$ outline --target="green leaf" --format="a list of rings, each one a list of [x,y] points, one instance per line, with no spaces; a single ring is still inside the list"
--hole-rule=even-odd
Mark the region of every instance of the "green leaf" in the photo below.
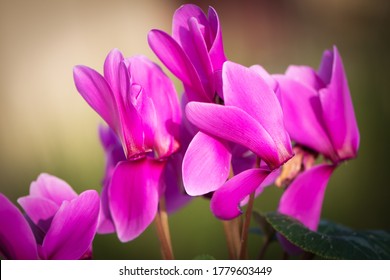
[[[214,257],[207,254],[204,254],[196,256],[193,260],[215,260],[215,259]]]
[[[280,233],[292,243],[306,251],[327,259],[390,259],[390,231],[374,230],[356,231],[347,227],[324,220],[320,222],[318,232],[314,232],[308,229],[299,222],[291,217],[274,212],[270,212],[263,215],[276,231]]]

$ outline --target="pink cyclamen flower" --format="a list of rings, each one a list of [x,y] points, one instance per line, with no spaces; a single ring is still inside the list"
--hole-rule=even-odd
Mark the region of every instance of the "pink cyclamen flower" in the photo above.
[[[111,128],[101,125],[99,128],[99,135],[105,154],[106,164],[104,176],[102,184],[103,185],[101,195],[101,213],[99,221],[98,233],[103,234],[111,233],[115,232],[115,228],[110,208],[110,202],[108,190],[111,183],[111,179],[114,173],[116,166],[121,162],[126,160],[121,144]],[[168,157],[160,182],[165,192],[166,207],[169,214],[186,205],[192,199],[187,195],[185,195],[182,187],[181,170],[182,155],[181,155],[180,151]]]
[[[73,189],[64,181],[48,174],[41,174],[36,181],[31,184],[29,195],[18,199],[19,203],[25,211],[25,215],[1,193],[0,196],[0,255],[7,259],[83,259],[92,257],[92,242],[96,232],[99,212],[99,197],[97,191],[89,190],[77,195]]]
[[[222,85],[222,67],[226,59],[223,48],[222,33],[218,16],[215,10],[210,6],[207,16],[198,6],[185,4],[176,11],[173,17],[172,37],[161,30],[152,30],[148,36],[149,45],[168,69],[182,81],[184,88],[182,103],[184,107],[191,101],[220,104],[224,103]],[[254,166],[256,160],[254,154],[239,144],[220,142],[213,137],[199,130],[199,128],[191,124],[184,115],[182,124],[187,130],[189,135],[193,138],[184,158],[183,178],[186,191],[191,195],[202,195],[215,190],[225,182],[229,172],[231,162],[235,174]],[[202,160],[205,164],[199,164]]]
[[[344,161],[356,157],[360,138],[345,72],[341,58],[337,48],[333,46],[333,50],[325,51],[318,72],[307,66],[290,66],[284,75],[274,75],[279,85],[279,94],[285,117],[285,125],[292,139],[296,142],[297,155],[301,158],[298,162],[298,172],[287,178],[292,182],[284,193],[280,201],[278,211],[295,218],[312,230],[317,230],[319,224],[323,200],[327,184],[331,175],[337,166]],[[330,163],[324,163],[313,166],[317,153],[321,154]],[[312,163],[307,164],[307,160]]]
[[[207,17],[197,5],[187,4],[177,9],[173,17],[172,32],[172,36],[160,30],[153,30],[148,33],[148,41],[151,48],[168,69],[183,82],[184,88],[189,101],[213,102],[215,97],[216,93],[222,97],[221,84],[221,74],[222,66],[226,59],[223,48],[222,33],[217,12],[210,6]]]
[[[162,178],[168,158],[179,149],[179,127],[181,115],[177,94],[171,80],[162,72],[161,68],[143,56],[137,56],[130,58],[126,58],[115,48],[107,57],[104,64],[104,76],[85,66],[75,66],[74,71],[74,78],[77,89],[90,106],[102,117],[113,131],[122,146],[126,160],[116,162],[115,167],[108,171],[111,178],[108,187],[103,190],[103,198],[108,199],[109,213],[119,238],[123,242],[131,240],[139,236],[154,219],[157,212],[159,198],[164,192],[164,184],[161,184]],[[100,228],[104,232],[112,231],[108,222],[106,229]],[[103,204],[102,208],[108,210]]]
[[[190,122],[199,128],[201,132],[196,135],[190,144],[183,162],[183,178],[186,191],[193,196],[214,191],[211,203],[211,209],[215,216],[222,219],[232,219],[241,213],[238,207],[247,196],[257,190],[257,194],[261,193],[265,180],[273,170],[277,170],[282,164],[292,157],[292,150],[289,136],[284,127],[282,110],[274,90],[275,85],[271,78],[265,75],[263,69],[258,66],[248,68],[228,61],[224,63],[222,73],[224,105],[213,104],[200,102],[189,102],[186,107],[186,115]],[[259,168],[251,168],[240,173],[225,183],[228,178],[232,156],[231,142],[237,144],[250,150],[266,164]],[[210,175],[202,177],[207,171]]]

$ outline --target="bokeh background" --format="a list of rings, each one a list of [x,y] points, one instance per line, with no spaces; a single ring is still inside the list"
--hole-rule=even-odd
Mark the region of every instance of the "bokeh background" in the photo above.
[[[170,32],[172,15],[176,9],[187,1],[113,1],[91,0],[84,1],[16,0],[10,1],[0,0],[0,190],[14,202],[20,196],[27,194],[30,183],[43,171],[64,179],[79,192],[89,188],[99,189],[104,167],[103,153],[97,137],[97,127],[101,120],[79,95],[73,84],[72,66],[83,63],[101,72],[106,54],[113,48],[119,48],[125,55],[144,54],[157,61],[147,44],[146,38],[148,30],[156,28]],[[206,10],[209,4],[216,9],[221,20],[226,54],[230,60],[246,65],[261,64],[272,73],[282,73],[289,64],[304,64],[318,67],[323,51],[336,43],[344,61],[361,135],[361,144],[358,158],[339,167],[329,182],[323,209],[323,217],[359,229],[390,229],[389,144],[390,94],[389,90],[390,40],[390,2],[386,0],[300,0],[254,0],[250,1],[191,1]],[[170,222],[175,254],[178,259],[191,259],[197,255],[206,253],[221,259],[228,257],[221,223],[210,214],[208,200],[198,198],[181,211],[170,216]],[[160,253],[153,224],[141,237],[131,243],[121,244],[114,235],[97,236],[94,245],[95,259],[159,259]],[[256,200],[256,208],[265,211],[276,209],[281,190],[269,187],[264,194]],[[251,234],[249,242],[250,257],[256,257],[261,244],[261,238]],[[274,244],[266,258],[281,258],[282,251]]]

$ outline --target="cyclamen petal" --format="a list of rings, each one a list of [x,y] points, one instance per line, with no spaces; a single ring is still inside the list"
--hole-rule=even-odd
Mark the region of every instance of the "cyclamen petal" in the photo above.
[[[322,57],[318,72],[319,77],[321,78],[325,85],[329,84],[331,79],[332,75],[333,64],[334,58],[332,50],[325,50]]]
[[[123,161],[118,164],[111,179],[111,183],[108,192],[110,209],[113,221],[120,241],[125,242],[132,240],[139,236],[150,224],[154,219],[157,212],[161,182],[160,182],[165,163],[148,158],[144,158],[134,161]]]
[[[93,190],[89,190],[82,193],[75,199],[69,202],[65,201],[60,208],[54,217],[49,230],[47,233],[42,245],[42,253],[45,259],[80,259],[84,254],[91,247],[92,241],[95,235],[97,226],[99,211],[99,197],[97,192]]]
[[[298,220],[311,230],[316,231],[318,227],[326,187],[331,175],[335,168],[335,166],[326,164],[321,164],[306,171],[301,174],[292,182],[284,193],[279,203],[278,211],[283,214],[288,215]]]
[[[360,141],[360,137],[353,106],[346,76],[341,58],[336,47],[334,47],[332,53],[333,63],[330,81],[325,89],[320,90],[319,95],[321,102],[324,120],[333,143],[333,145],[338,154],[340,160],[344,160],[356,157]],[[327,55],[325,59],[329,59]],[[323,71],[327,68],[321,70]]]
[[[10,260],[34,260],[38,259],[37,245],[32,231],[27,221],[18,208],[9,201],[7,197],[0,193],[0,256]]]
[[[201,8],[193,4],[185,4],[176,10],[173,17],[172,26],[172,36],[182,47],[184,51],[189,57],[191,61],[197,59],[196,50],[193,45],[192,35],[190,31],[189,21],[192,19],[196,20],[203,28],[202,36],[203,36],[206,44],[209,49],[210,43],[210,38],[205,35],[209,35],[209,25],[208,20]]]
[[[287,69],[285,73],[286,76],[303,84],[315,90],[319,90],[325,86],[325,84],[318,75],[316,71],[312,68],[308,66],[300,66],[290,65]]]
[[[146,147],[144,141],[144,127],[141,116],[132,101],[130,89],[130,78],[128,70],[126,63],[123,61],[120,63],[118,75],[119,74],[120,93],[117,102],[117,108],[121,127],[118,135],[122,144],[126,157],[129,158],[137,157],[145,152]]]
[[[208,14],[208,18],[210,26],[210,37],[213,38],[212,44],[209,53],[212,64],[215,73],[215,71],[217,71],[222,70],[222,66],[225,61],[227,60],[225,55],[224,52],[222,36],[222,32],[218,16],[214,8],[210,7],[209,6]]]
[[[330,158],[334,158],[337,157],[334,150],[327,131],[324,125],[322,109],[318,93],[313,89],[298,81],[292,79],[286,76],[278,75],[274,75],[279,85],[281,104],[283,104],[284,120],[285,126],[292,139],[298,143],[321,153]]]
[[[173,84],[157,65],[142,56],[137,56],[125,59],[118,49],[114,49],[108,55],[104,64],[104,77],[94,70],[84,66],[75,66],[74,71],[74,78],[77,89],[90,106],[103,118],[115,133],[120,141],[127,159],[131,160],[139,158],[150,152],[156,152],[158,158],[167,157],[178,149],[179,144],[176,138],[181,115],[179,104]]]
[[[60,207],[59,205],[48,199],[43,197],[26,196],[18,199],[18,202],[22,207],[26,213],[33,223],[37,226],[45,233],[47,232],[51,225],[52,219]]]
[[[30,196],[37,197],[45,198],[49,200],[54,202],[59,207],[62,203],[65,200],[69,201],[77,197],[77,194],[70,185],[63,180],[57,177],[44,173],[43,173],[38,176],[37,180],[31,183],[30,188]]]
[[[287,160],[290,156],[284,146],[277,145],[269,134],[260,123],[247,113],[241,109],[234,106],[224,106],[220,105],[196,102],[189,102],[186,107],[186,115],[190,122],[200,128],[203,132],[244,146],[251,150],[264,160],[272,169],[277,168],[283,161]]]
[[[97,233],[102,234],[114,233],[115,231],[114,222],[113,224],[111,213],[109,207],[108,191],[109,185],[105,185],[102,189],[101,193],[100,206],[99,220],[98,223]]]
[[[265,188],[272,185],[280,174],[281,172],[281,167],[272,171],[270,171],[268,167],[265,165],[260,164],[260,169],[269,170],[270,173],[267,176],[263,181],[258,187],[255,191],[255,197],[259,196],[263,192]],[[249,200],[249,194],[246,198],[241,201],[240,206],[243,206],[247,204]]]
[[[238,216],[242,213],[239,207],[242,200],[243,200],[257,189],[270,173],[269,169],[249,169],[235,176],[231,179],[226,182],[222,187],[215,191],[211,200],[211,205],[210,203],[211,210],[216,217],[220,219],[227,220],[232,219]]]
[[[190,101],[213,102],[216,93],[222,98],[221,85],[221,73],[222,65],[226,59],[223,48],[221,30],[218,17],[214,9],[210,7],[208,18],[198,6],[190,4],[186,4],[177,9],[173,17],[172,30],[172,37],[165,33],[157,30],[153,30],[149,33],[148,40],[152,49],[169,70],[183,82],[185,90],[191,92],[188,96]]]
[[[210,96],[207,95],[201,83],[199,76],[190,60],[181,47],[174,39],[164,32],[159,30],[151,30],[148,35],[148,41],[149,45],[154,52],[157,56],[170,71],[180,80],[187,86],[197,93],[192,100],[200,101],[211,102]]]
[[[129,68],[131,73],[131,80],[133,84],[142,85],[142,89],[145,100],[150,100],[150,103],[144,103],[140,113],[142,116],[144,124],[149,127],[153,134],[152,143],[159,157],[164,157],[168,156],[174,152],[179,148],[178,138],[179,130],[179,125],[181,118],[181,114],[178,97],[172,81],[163,73],[160,67],[153,63],[145,57],[141,56],[135,56],[129,60],[130,64]],[[153,106],[153,113],[149,110]],[[154,118],[148,117],[154,114]]]
[[[267,132],[274,142],[273,146],[279,154],[280,160],[279,165],[289,159],[292,155],[291,141],[285,129],[284,124],[282,108],[273,90],[265,80],[255,71],[235,63],[227,61],[223,67],[223,87],[225,106],[235,106],[243,110],[253,117]]]
[[[183,156],[181,151],[172,155],[168,160],[166,165],[164,169],[164,174],[165,191],[164,196],[165,194],[166,209],[169,214],[174,212],[182,208],[192,201],[192,197],[188,195],[185,191],[183,184],[182,173],[182,168]]]
[[[277,90],[278,86],[277,82],[275,80],[262,66],[258,65],[254,65],[248,68],[250,69],[257,73],[268,85],[274,92]]]
[[[79,92],[86,101],[106,122],[110,126],[115,129],[117,128],[118,124],[118,117],[115,108],[115,99],[113,93],[110,88],[106,81],[99,73],[92,69],[88,67],[84,66],[75,66],[73,70],[73,74],[76,87]]]
[[[104,77],[110,86],[113,93],[116,99],[120,98],[119,97],[120,89],[120,85],[118,77],[119,77],[119,70],[120,64],[123,60],[124,58],[122,53],[117,49],[112,49],[114,50],[111,50],[109,54],[108,54],[104,63]]]
[[[252,152],[245,147],[242,146],[237,144],[233,144],[231,149],[232,151],[232,158],[231,163],[233,171],[233,174],[238,174],[248,169],[254,168],[256,161],[257,156]]]
[[[195,17],[191,17],[188,21],[189,28],[191,41],[190,44],[190,48],[187,48],[187,54],[194,53],[189,57],[194,66],[200,78],[204,88],[205,88],[206,92],[213,93],[215,92],[214,81],[213,70],[210,58],[206,44],[204,36],[202,33],[201,28],[202,27]],[[214,96],[210,96],[211,98]]]
[[[186,152],[183,161],[183,181],[186,192],[192,196],[202,195],[216,190],[224,184],[229,175],[230,168],[231,154],[227,145],[226,141],[216,139],[208,135],[201,132],[198,132],[193,139]]]

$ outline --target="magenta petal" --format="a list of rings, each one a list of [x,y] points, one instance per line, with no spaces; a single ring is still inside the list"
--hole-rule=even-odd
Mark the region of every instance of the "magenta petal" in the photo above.
[[[150,128],[152,136],[152,142],[159,157],[167,157],[178,149],[179,145],[177,140],[179,132],[179,124],[181,120],[181,114],[178,97],[172,81],[162,72],[161,68],[142,55],[131,58],[130,67],[132,83],[142,85],[142,97],[144,101],[141,107],[140,112],[143,118],[144,123]],[[151,102],[144,102],[149,100]]]
[[[121,52],[117,49],[114,49],[108,54],[104,63],[104,77],[110,86],[112,91],[113,92],[115,96],[119,94],[120,90],[119,77],[119,67],[124,58]]]
[[[232,219],[238,216],[242,213],[240,207],[239,207],[242,200],[243,200],[257,189],[269,174],[271,172],[266,169],[249,169],[235,176],[227,182],[213,194],[211,201],[211,210],[216,217],[220,219],[227,220]]]
[[[335,168],[333,165],[321,164],[310,169],[299,175],[289,186],[282,196],[279,204],[278,211],[283,214],[288,215],[298,220],[311,230],[316,231],[320,220],[322,205],[327,184],[331,175]]]
[[[89,67],[83,66],[75,66],[73,70],[74,81],[77,89],[82,96],[91,107],[105,120],[108,125],[114,129],[116,129],[117,123],[117,117],[115,109],[115,99],[110,87],[107,83],[105,79],[97,72]]]
[[[225,106],[235,106],[245,111],[257,121],[268,133],[274,142],[274,146],[280,154],[280,160],[282,164],[291,157],[292,153],[291,142],[289,136],[285,130],[282,109],[274,91],[264,79],[255,71],[235,63],[227,61],[223,67],[223,90]]]
[[[0,256],[2,256],[6,259],[15,260],[31,260],[38,259],[37,245],[32,231],[27,221],[17,207],[9,201],[7,197],[0,193]]]
[[[222,140],[214,138],[202,132],[198,132],[190,143],[183,160],[183,181],[186,192],[192,196],[196,196],[205,194],[214,191],[223,185],[228,177],[230,169],[231,154],[226,142]]]
[[[319,96],[321,101],[324,119],[335,149],[340,159],[343,160],[356,157],[358,148],[359,147],[360,137],[350,93],[346,76],[341,58],[336,47],[333,48],[333,65],[331,79],[327,87],[319,92]]]
[[[278,82],[279,86],[281,102],[283,108],[286,128],[292,139],[302,145],[306,146],[331,158],[334,158],[335,154],[333,147],[326,130],[324,126],[324,122],[322,116],[322,110],[320,101],[317,92],[313,89],[299,82],[285,76],[279,75],[275,77]]]
[[[330,83],[331,78],[332,74],[333,62],[333,54],[332,50],[327,50],[325,51],[324,51],[318,73],[319,76],[326,85]]]
[[[222,70],[223,63],[226,61],[225,53],[224,52],[222,36],[222,32],[218,16],[214,8],[210,7],[209,8],[208,12],[208,16],[210,27],[210,31],[212,34],[213,41],[210,49],[209,52],[210,59],[212,63],[214,72],[217,71]]]
[[[290,65],[287,69],[285,75],[290,78],[295,80],[305,85],[314,89],[314,90],[318,90],[324,87],[325,85],[314,69],[308,66],[300,66]]]
[[[33,223],[37,226],[45,233],[47,232],[51,224],[52,219],[58,210],[60,206],[51,200],[43,197],[26,196],[18,199],[18,202],[22,207],[26,213]]]
[[[276,168],[286,158],[285,154],[288,154],[284,146],[280,143],[275,143],[266,130],[250,115],[241,109],[233,106],[225,106],[213,104],[196,102],[189,102],[186,107],[186,115],[189,121],[208,134],[215,136],[219,138],[234,142],[250,149],[269,164],[270,168]],[[285,150],[279,157],[278,150]]]
[[[189,22],[192,18],[196,20],[203,28],[203,35],[209,34],[209,26],[208,20],[201,8],[195,5],[191,4],[185,4],[175,11],[173,18],[172,27],[172,37],[181,45],[183,49],[189,56],[191,60],[196,57],[190,55],[197,51],[194,47],[189,29]],[[210,40],[204,35],[205,41],[209,44]]]
[[[263,169],[264,171],[268,170],[269,173],[263,181],[257,188],[255,191],[255,197],[259,196],[264,190],[267,187],[272,185],[280,174],[282,169],[282,167],[279,167],[279,168],[272,171],[270,171],[268,167],[266,165],[262,166],[260,163],[260,169]],[[241,201],[240,206],[243,206],[247,204],[249,200],[249,196],[246,197],[246,198]]]
[[[165,196],[166,208],[168,213],[172,213],[179,210],[186,205],[194,198],[190,196],[185,192],[182,179],[182,162],[183,156],[181,152],[180,153],[176,153],[170,156],[167,162],[166,166],[164,170]]]
[[[121,62],[119,68],[119,81],[120,93],[118,96],[118,109],[121,127],[120,129],[119,137],[123,146],[124,151],[127,158],[137,157],[139,154],[144,153],[145,148],[144,145],[144,127],[142,122],[142,118],[139,113],[134,106],[131,94],[130,79],[127,66],[125,62]]]
[[[159,192],[161,176],[166,162],[155,161],[147,158],[134,161],[119,162],[114,172],[109,189],[109,204],[113,221],[120,241],[125,242],[132,240],[139,236],[150,224],[154,219],[157,212],[159,197]]]
[[[199,77],[194,67],[185,53],[181,47],[174,39],[164,32],[159,30],[151,30],[148,35],[148,39],[149,45],[154,52],[157,56],[170,71],[187,86],[193,90],[198,93],[198,101],[204,101],[209,102],[211,101],[209,97],[205,92],[202,85]]]
[[[204,38],[202,34],[201,27],[197,20],[193,17],[188,20],[188,24],[190,29],[191,43],[191,48],[187,49],[194,53],[189,57],[196,70],[206,91],[209,95],[210,99],[212,99],[215,93],[213,77],[213,70],[208,51]]]
[[[234,174],[238,174],[248,169],[254,168],[256,161],[256,155],[245,147],[242,146],[237,144],[233,144],[231,149],[232,155],[231,166],[232,164],[233,172]]]
[[[112,147],[120,145],[119,141],[116,135],[113,130],[109,127],[106,126],[102,124],[98,126],[98,132],[100,141],[103,146],[105,151],[108,152]]]
[[[89,190],[80,194],[79,197],[69,202],[64,202],[54,217],[49,230],[47,233],[42,245],[42,250],[43,256],[47,259],[57,259],[73,260],[80,259],[90,247],[96,232],[99,212],[99,197],[97,192],[93,190]]]
[[[97,232],[100,234],[106,234],[115,232],[115,228],[112,219],[109,207],[108,192],[108,185],[104,186],[101,193],[100,206],[100,211],[99,216],[98,227]]]
[[[268,85],[269,87],[275,91],[276,91],[278,85],[274,78],[261,66],[259,65],[254,65],[249,68],[254,71],[261,76]]]
[[[77,194],[68,183],[54,176],[44,173],[43,173],[38,176],[37,180],[31,183],[30,188],[30,196],[34,197],[38,197],[45,198],[52,201],[59,207],[63,201],[69,201],[77,197]]]

